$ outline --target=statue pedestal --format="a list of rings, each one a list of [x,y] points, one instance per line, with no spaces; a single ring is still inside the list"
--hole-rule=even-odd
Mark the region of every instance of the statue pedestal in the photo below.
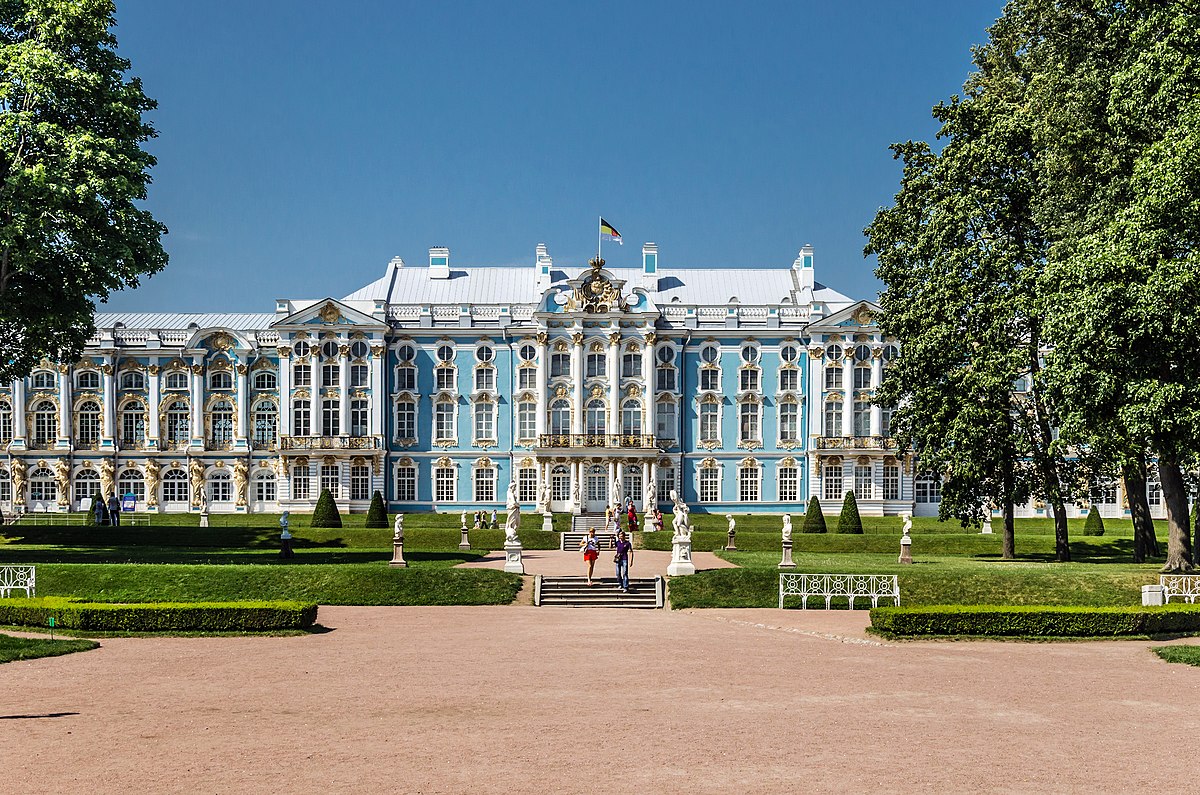
[[[911,547],[912,541],[911,537],[906,535],[901,538],[901,551],[898,560],[899,564],[912,564]]]
[[[981,534],[993,534],[993,530],[990,515],[984,521],[982,527]]]
[[[407,567],[408,565],[403,556],[403,540],[393,540],[394,551],[393,558],[390,562],[389,565],[393,567]]]
[[[518,539],[517,541],[507,542],[504,544],[505,558],[504,571],[510,573],[523,574],[525,573],[522,560],[522,546]]]
[[[459,546],[458,544],[460,550],[468,550],[471,548],[469,540],[467,528],[464,525],[461,529],[461,538]]]
[[[791,569],[796,568],[792,558],[792,552],[793,542],[789,541],[784,541],[782,544],[782,557],[781,561],[778,565],[778,568],[783,569]]]
[[[209,515],[206,511],[200,515],[200,521],[199,526],[202,528],[209,528]]]
[[[728,531],[727,536],[728,540],[724,551],[735,551],[737,550],[735,542],[736,531]]]
[[[553,514],[547,510],[543,515],[542,530],[548,532],[553,531]]]
[[[692,544],[691,537],[674,536],[672,540],[673,547],[672,552],[672,560],[667,569],[668,576],[679,576],[695,574],[696,569],[692,560]]]
[[[646,515],[643,519],[643,526],[642,528],[643,532],[657,532],[657,527],[651,515]]]

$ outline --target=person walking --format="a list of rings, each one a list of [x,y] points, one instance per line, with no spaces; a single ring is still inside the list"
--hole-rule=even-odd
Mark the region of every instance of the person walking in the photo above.
[[[592,580],[595,563],[598,558],[599,550],[599,543],[596,537],[596,530],[593,528],[588,531],[588,535],[581,543],[580,547],[583,552],[583,557],[587,565],[587,582],[590,587],[593,583]]]
[[[618,584],[623,593],[628,593],[629,587],[629,570],[633,560],[632,544],[627,539],[626,532],[620,531],[617,536],[616,549],[614,559]]]
[[[628,530],[631,535],[637,528],[637,515],[633,500],[629,500],[627,507]]]
[[[114,493],[107,499],[107,507],[111,526],[120,527],[121,502]]]

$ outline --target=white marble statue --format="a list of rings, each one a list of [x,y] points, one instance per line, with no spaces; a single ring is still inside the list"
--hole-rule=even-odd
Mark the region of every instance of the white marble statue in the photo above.
[[[507,494],[506,503],[507,516],[505,526],[506,544],[519,543],[518,535],[521,515],[520,505],[517,494],[517,481],[511,480]]]
[[[689,510],[687,506],[674,489],[670,493],[673,504],[673,522],[672,522],[674,537],[686,540],[690,540],[691,534],[691,529],[689,519]]]
[[[909,536],[913,527],[911,514],[907,513],[902,513],[901,515],[903,523],[902,528],[902,532],[904,536]]]
[[[548,512],[551,499],[549,482],[547,480],[542,483],[539,502],[539,508],[544,512]]]
[[[610,504],[614,506],[619,506],[623,505],[621,484],[619,478],[614,478],[610,492]]]
[[[732,514],[727,514],[726,517],[728,525],[727,531],[729,535],[734,535],[736,531],[736,523],[734,518]]]
[[[394,523],[394,533],[393,538],[394,542],[402,542],[404,537],[403,528],[404,518],[404,514],[397,514]]]
[[[464,509],[461,514],[461,529],[466,531],[467,527],[467,513]]]
[[[643,509],[643,513],[648,514],[656,509],[657,505],[657,487],[653,478],[648,481]]]
[[[782,531],[782,539],[784,543],[790,543],[792,540],[792,524],[791,515],[785,514],[782,518],[783,522]]]

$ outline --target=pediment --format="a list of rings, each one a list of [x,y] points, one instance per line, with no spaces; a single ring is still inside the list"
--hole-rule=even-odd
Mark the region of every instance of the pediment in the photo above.
[[[817,322],[810,324],[808,328],[812,330],[823,330],[834,331],[847,328],[874,328],[878,327],[876,316],[881,312],[881,308],[873,302],[863,300],[854,303],[847,307]]]
[[[327,298],[315,302],[308,306],[272,323],[272,328],[296,326],[305,327],[367,326],[383,328],[384,324],[374,317],[351,307],[333,298]]]

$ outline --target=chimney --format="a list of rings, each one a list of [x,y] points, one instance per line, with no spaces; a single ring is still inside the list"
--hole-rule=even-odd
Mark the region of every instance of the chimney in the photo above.
[[[648,242],[643,245],[642,253],[643,257],[643,268],[642,287],[649,291],[658,291],[658,249],[656,243]]]
[[[539,243],[536,248],[535,260],[536,272],[536,286],[539,293],[543,292],[550,287],[551,281],[551,270],[553,263],[552,259],[548,253],[548,249],[546,243]]]
[[[448,279],[450,274],[449,269],[449,249],[445,247],[433,247],[429,249],[429,270],[428,274],[430,279]]]
[[[389,263],[389,267],[393,269],[399,269],[404,267],[404,261],[400,256],[396,256],[391,259]]]
[[[792,266],[797,275],[797,281],[801,291],[807,290],[810,292],[815,289],[815,274],[813,262],[813,248],[811,244],[806,244],[800,251]]]

